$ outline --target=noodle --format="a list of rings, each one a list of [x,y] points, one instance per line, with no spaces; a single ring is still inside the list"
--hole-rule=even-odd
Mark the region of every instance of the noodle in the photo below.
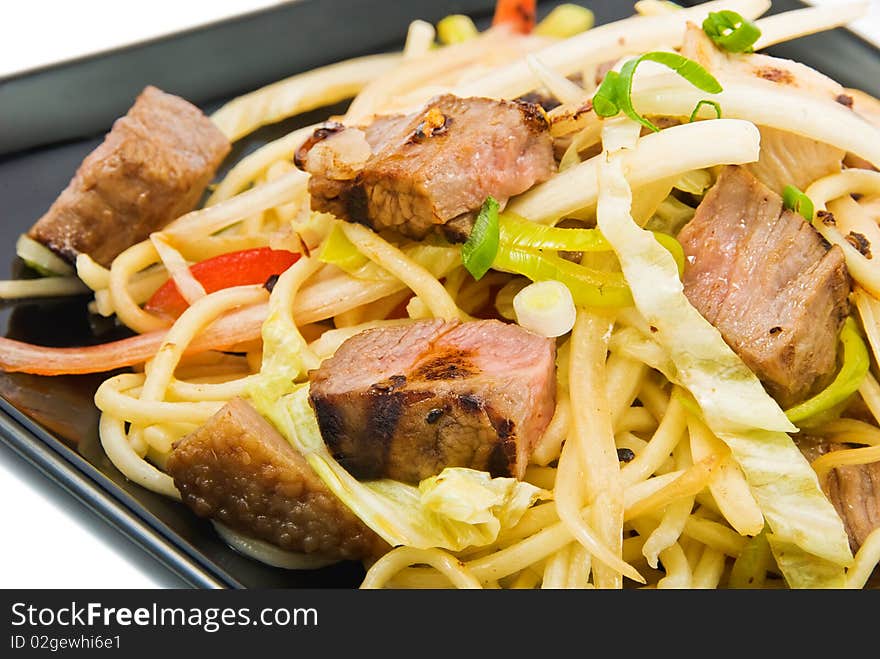
[[[621,469],[621,478],[627,486],[643,480],[656,471],[669,457],[678,442],[683,438],[686,427],[685,410],[677,398],[673,397],[666,412],[662,417],[660,424],[643,451],[637,454],[635,458]]]
[[[232,142],[252,132],[259,127],[271,123],[352,97],[364,87],[368,82],[397,65],[399,56],[394,54],[384,54],[357,58],[306,72],[272,84],[231,101],[215,112],[211,118]]]
[[[597,541],[618,557],[621,550],[623,515],[622,494],[619,465],[614,442],[612,421],[607,399],[603,368],[613,322],[610,318],[579,312],[571,337],[569,388],[572,399],[572,417],[571,430],[560,457],[560,472],[555,489],[557,505],[560,517],[572,532],[604,565],[593,565],[594,584],[600,587],[620,588],[622,582],[617,572],[633,577],[634,570],[621,570],[616,567],[621,561],[610,562],[592,546],[584,541],[592,532],[578,513],[583,498],[574,482],[580,473],[584,474],[586,499],[591,502],[591,520],[598,533]]]
[[[444,287],[424,268],[410,259],[402,252],[365,227],[354,224],[344,224],[343,231],[352,243],[356,244],[361,252],[375,263],[391,273],[410,288],[431,312],[433,316],[450,320],[459,318],[461,312]]]
[[[479,589],[483,587],[470,570],[449,554],[436,549],[424,550],[419,550],[408,547],[399,547],[387,553],[372,565],[361,585],[363,589],[379,588],[396,572],[409,565],[420,563],[431,565],[447,578],[454,585],[459,588],[474,589]]]
[[[130,366],[136,371],[109,376],[96,391],[101,443],[110,461],[132,482],[178,501],[182,496],[164,466],[176,445],[235,398],[249,398],[258,408],[279,389],[291,398],[304,393],[309,373],[360,332],[407,325],[422,317],[464,322],[491,314],[516,321],[513,298],[531,282],[521,274],[493,270],[474,278],[459,246],[435,236],[419,242],[311,210],[310,176],[292,160],[321,123],[294,130],[234,162],[203,205],[125,250],[106,269],[84,254],[77,257],[76,275],[23,282],[5,293],[95,292],[90,308],[140,334],[100,353],[96,347],[48,353],[40,373],[95,372]],[[368,489],[376,510],[357,502],[350,509],[383,538],[403,536],[387,553],[365,560],[362,588],[723,588],[735,585],[765,527],[765,501],[720,430],[681,383],[681,370],[644,315],[633,290],[618,310],[578,306],[573,329],[556,340],[555,398],[552,417],[531,449],[521,486],[540,491],[524,508],[469,544],[423,542],[419,522],[399,521],[388,481],[357,482],[327,451],[293,437],[317,476],[348,490]],[[232,141],[290,117],[352,98],[344,116],[326,118],[364,129],[375,116],[413,111],[437,93],[509,99],[531,92],[549,93],[563,104],[547,114],[559,161],[553,175],[507,201],[504,211],[544,225],[600,227],[611,245],[606,216],[623,213],[615,185],[633,193],[627,211],[636,226],[675,234],[716,179],[719,166],[753,164],[761,153],[761,127],[770,127],[828,144],[880,167],[880,131],[842,103],[753,77],[716,72],[724,91],[710,95],[679,76],[644,68],[633,81],[632,112],[667,119],[659,132],[642,135],[631,118],[603,120],[593,108],[597,71],[621,71],[622,59],[656,49],[672,52],[682,44],[686,26],[724,8],[754,20],[770,7],[766,0],[718,0],[686,9],[645,0],[635,6],[640,15],[565,38],[515,34],[502,24],[455,45],[436,46],[434,25],[412,21],[402,52],[355,58],[292,76],[234,99],[210,117]],[[880,268],[845,238],[851,231],[880,242],[880,218],[871,202],[851,195],[880,195],[880,173],[849,168],[812,182],[805,192],[815,205],[814,227],[842,250],[856,285],[851,298],[876,361],[880,355]],[[880,463],[880,385],[870,372],[847,404],[803,427],[805,432],[831,442],[857,445],[823,454],[811,463],[821,482],[836,468]],[[266,247],[297,253],[295,263],[262,285],[210,287],[189,266],[217,256]],[[760,19],[758,48],[846,23],[861,10],[857,2],[842,9],[809,8]],[[241,554],[283,569],[315,569],[334,561],[286,550],[214,521],[219,536]],[[880,530],[874,530],[844,569],[847,588],[865,588],[880,559]],[[598,252],[537,248],[618,278],[625,272],[623,250]],[[152,295],[171,281],[187,305],[176,320],[153,312]],[[765,545],[754,583],[775,588],[785,572]],[[11,341],[3,367],[23,371],[35,354]],[[340,233],[357,260],[327,257],[327,239]],[[691,117],[698,101],[718,101],[724,118]],[[297,423],[290,411],[271,419],[284,432]],[[412,507],[425,506],[418,488],[410,488]]]

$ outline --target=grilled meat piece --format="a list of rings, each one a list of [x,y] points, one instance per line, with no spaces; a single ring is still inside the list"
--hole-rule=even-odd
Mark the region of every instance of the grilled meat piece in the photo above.
[[[102,143],[84,159],[71,181],[45,214],[30,228],[29,235],[72,262],[79,253],[86,253],[106,267],[121,252],[195,207],[231,146],[227,138],[200,110],[183,99],[163,92],[155,87],[146,87],[126,115],[116,121]]]
[[[213,518],[242,533],[269,542],[286,550],[338,559],[358,559],[377,556],[388,550],[387,544],[361,521],[328,489],[303,458],[276,429],[241,398],[232,400],[200,428],[178,442],[171,453],[166,466],[187,505],[199,516]]]
[[[406,116],[380,117],[363,130],[373,153],[356,177],[332,178],[331,172],[309,161],[307,149],[300,150],[296,161],[312,175],[309,184],[313,209],[331,213],[342,219],[365,224],[376,230],[391,229],[411,238],[420,239],[454,219],[475,213],[490,194],[503,205],[511,197],[550,177],[555,168],[552,142],[543,112],[534,104],[444,95],[435,99],[419,112]]]
[[[880,526],[880,461],[868,464],[840,466],[831,470],[822,486],[843,521],[848,534],[852,551],[856,552],[871,532]],[[834,443],[810,437],[796,439],[801,451],[810,462],[829,452],[853,447],[844,444]]]
[[[783,208],[781,198],[754,178],[744,167],[726,167],[698,208],[694,217],[678,234],[686,255],[684,286],[687,297],[755,373],[784,408],[804,399],[835,371],[838,335],[848,311],[849,279],[842,252],[837,246],[829,250],[819,234],[798,214]]]
[[[311,401],[325,442],[343,466],[360,479],[390,478],[414,483],[450,467],[468,467],[490,472],[494,476],[523,476],[530,453],[553,415],[555,395],[555,343],[514,325],[489,320],[460,323],[434,319],[406,325],[368,330],[349,339],[311,375]]]

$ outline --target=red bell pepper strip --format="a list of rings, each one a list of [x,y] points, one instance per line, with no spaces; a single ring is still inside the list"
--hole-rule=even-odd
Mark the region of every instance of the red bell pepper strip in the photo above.
[[[191,274],[202,284],[207,294],[226,288],[241,285],[264,284],[271,276],[281,274],[299,259],[299,254],[284,250],[274,250],[268,247],[261,247],[222,254],[195,264],[190,267]],[[164,316],[177,317],[185,311],[188,305],[173,280],[169,280],[155,292],[145,306],[148,311]]]
[[[523,34],[528,34],[534,29],[536,22],[536,0],[498,0],[496,6],[492,24],[495,25],[507,24],[511,26],[514,31]]]

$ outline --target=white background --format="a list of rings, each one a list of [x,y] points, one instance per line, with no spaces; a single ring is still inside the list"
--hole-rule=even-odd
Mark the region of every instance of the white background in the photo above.
[[[183,583],[148,555],[94,515],[0,443],[0,588],[123,588],[182,587]],[[117,0],[17,0],[5,2],[0,23],[0,76],[154,37],[275,4],[281,0],[152,0],[148,2]],[[869,16],[852,26],[864,36],[880,42],[880,0],[873,0]],[[837,0],[814,0],[814,4],[830,4]]]

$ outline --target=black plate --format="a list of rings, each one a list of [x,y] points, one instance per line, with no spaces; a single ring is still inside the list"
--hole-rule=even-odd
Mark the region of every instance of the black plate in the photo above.
[[[357,55],[399,47],[409,22],[419,17],[433,22],[450,13],[468,13],[485,25],[495,4],[490,0],[408,0],[303,0],[159,40],[0,80],[0,198],[4,214],[0,229],[0,261],[8,270],[0,278],[19,274],[22,267],[14,255],[15,240],[47,209],[81,161],[145,85],[152,84],[190,99],[209,112],[236,95],[297,72]],[[350,587],[357,584],[363,570],[351,563],[308,573],[275,569],[238,555],[218,539],[211,526],[180,505],[129,483],[106,458],[97,439],[97,412],[91,399],[103,376],[46,377],[0,373],[0,438],[67,491],[195,587]],[[97,323],[86,313],[86,298],[21,303],[0,308],[0,319],[7,336],[43,345],[82,345],[110,340],[121,333],[109,323]],[[846,30],[836,30],[773,48],[771,53],[808,63],[843,83],[880,96],[880,58],[875,48]],[[261,130],[237,144],[229,162],[295,127],[323,119],[327,110]],[[587,2],[601,23],[631,15],[631,2],[604,0]],[[802,3],[776,1],[774,11],[799,7]],[[558,3],[544,2],[540,3],[541,13]]]

